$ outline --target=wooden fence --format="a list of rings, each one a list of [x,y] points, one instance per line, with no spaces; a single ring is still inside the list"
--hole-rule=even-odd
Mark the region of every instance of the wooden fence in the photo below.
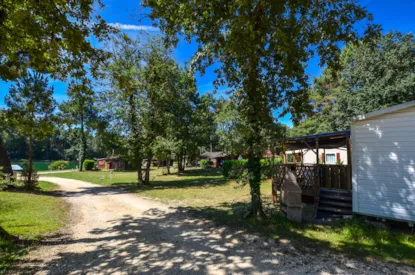
[[[326,164],[318,165],[294,164],[277,164],[276,166],[273,184],[273,189],[279,190],[284,179],[285,171],[290,168],[296,174],[297,182],[302,189],[304,194],[314,195],[321,187],[333,189],[339,189],[349,191],[351,191],[350,166],[348,165],[324,165]]]

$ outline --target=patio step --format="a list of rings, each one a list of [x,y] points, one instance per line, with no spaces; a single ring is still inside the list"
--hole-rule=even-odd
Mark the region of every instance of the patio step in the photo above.
[[[352,206],[352,196],[351,192],[340,190],[333,189],[321,188],[318,197],[319,201],[318,202],[317,213],[316,217],[323,219],[331,218],[336,219],[341,218],[345,215],[353,215]]]
[[[326,195],[328,194],[320,194],[320,199],[332,200],[336,200],[352,202],[352,197],[346,196]]]
[[[320,204],[335,206],[343,208],[352,208],[352,204],[350,200],[350,202],[345,202],[334,200],[322,200],[324,201],[320,201]]]
[[[320,206],[319,209],[319,211],[331,212],[346,215],[351,215],[353,214],[352,210],[350,210],[343,208],[332,207],[324,206]]]

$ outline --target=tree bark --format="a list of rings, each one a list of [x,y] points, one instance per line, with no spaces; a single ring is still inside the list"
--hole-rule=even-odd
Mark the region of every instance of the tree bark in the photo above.
[[[138,184],[141,185],[143,184],[142,169],[142,161],[143,163],[142,159],[138,159],[137,164],[137,170]]]
[[[261,179],[261,175],[260,158],[254,155],[254,152],[250,151],[248,159],[248,171],[251,175],[249,183],[250,184],[251,204],[251,210],[248,216],[252,216],[261,218],[265,216],[262,205],[261,194],[260,189]]]
[[[150,185],[150,173],[152,158],[153,157],[151,151],[148,155],[146,167],[144,183],[146,185]]]
[[[170,154],[167,159],[167,164],[166,162],[167,168],[167,174],[170,174],[170,165],[171,159]]]
[[[82,171],[83,169],[83,163],[85,159],[86,149],[86,141],[84,129],[84,117],[82,111],[81,112],[81,117],[80,124],[81,128],[80,130],[81,140],[79,156],[79,171]]]
[[[11,174],[12,172],[11,163],[4,145],[1,136],[0,138],[0,167],[3,167],[3,172],[7,174]]]
[[[33,168],[33,139],[32,134],[30,134],[28,140],[28,165],[27,169],[28,169],[27,173],[27,177],[26,188],[30,190],[32,190],[34,189],[33,178],[32,180]]]
[[[11,234],[7,232],[4,228],[0,226],[0,236],[5,239],[13,242],[19,240],[19,238],[18,237]]]

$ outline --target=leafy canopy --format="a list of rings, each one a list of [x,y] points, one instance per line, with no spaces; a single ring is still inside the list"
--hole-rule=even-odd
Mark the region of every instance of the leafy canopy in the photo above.
[[[107,55],[104,50],[93,48],[90,37],[93,36],[99,40],[105,39],[109,33],[113,31],[95,11],[96,7],[103,8],[102,0],[50,0],[46,1],[30,0],[2,0],[0,7],[0,78],[4,80],[14,80],[28,67],[44,73],[51,73],[54,78],[66,79],[68,73],[74,77],[79,78],[86,75],[87,71],[84,65],[90,63],[93,74],[101,61],[106,59]]]
[[[349,44],[342,51],[340,58],[341,70],[335,71],[331,68],[325,69],[322,76],[315,79],[313,87],[309,92],[312,103],[313,113],[290,131],[290,135],[303,135],[348,129],[353,117],[387,107],[409,101],[415,100],[415,37],[412,33],[404,34],[397,32],[390,32],[378,39],[369,43]]]

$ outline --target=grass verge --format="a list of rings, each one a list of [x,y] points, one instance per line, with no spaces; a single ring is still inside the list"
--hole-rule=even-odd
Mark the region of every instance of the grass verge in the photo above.
[[[57,186],[47,182],[40,182],[36,191],[32,192],[25,192],[18,189],[13,191],[0,191],[0,224],[6,231],[24,241],[35,241],[46,235],[55,233],[64,225],[65,219],[65,205],[62,199],[58,197],[52,196],[52,192]],[[26,249],[20,244],[13,243],[0,237],[0,273],[4,272],[11,267],[17,259],[26,253]]]
[[[361,219],[344,220],[335,224],[327,226],[308,224],[299,224],[290,222],[276,213],[276,209],[272,207],[268,218],[262,222],[255,219],[244,219],[243,215],[249,206],[249,186],[242,187],[235,182],[224,180],[220,169],[190,169],[180,176],[176,174],[170,175],[162,175],[161,169],[153,169],[152,174],[152,187],[136,187],[136,172],[114,172],[111,179],[108,172],[79,172],[44,175],[82,180],[103,185],[125,187],[142,196],[160,200],[171,205],[183,207],[197,216],[209,219],[218,224],[223,224],[231,227],[247,229],[251,232],[264,235],[277,241],[282,240],[292,242],[298,247],[306,247],[316,249],[327,249],[369,259],[373,258],[415,265],[415,235],[407,234],[378,229],[366,223]],[[271,185],[269,181],[264,181],[261,186],[262,198],[266,205],[270,202],[271,192]]]

